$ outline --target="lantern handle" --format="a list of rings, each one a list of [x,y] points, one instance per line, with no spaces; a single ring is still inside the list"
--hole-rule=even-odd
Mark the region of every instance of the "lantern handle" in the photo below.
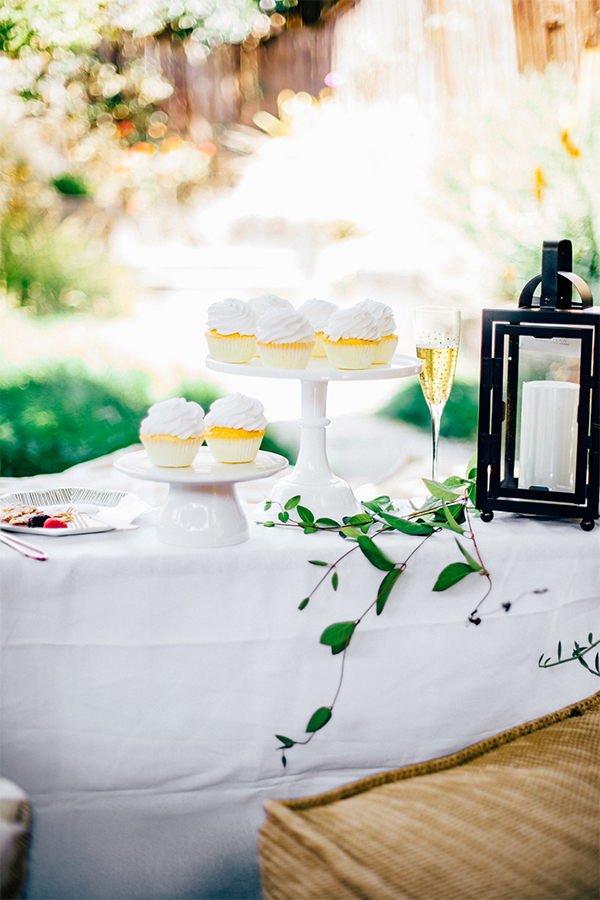
[[[587,308],[593,305],[592,293],[586,282],[579,276],[572,272],[559,271],[557,274],[565,278],[573,284],[579,293],[581,300],[581,308]],[[519,308],[533,308],[534,292],[537,286],[542,282],[542,275],[536,275],[525,285],[520,295],[518,304]]]
[[[525,285],[520,295],[518,303],[519,308],[533,308],[533,294],[536,286],[542,282],[542,275],[536,275]]]
[[[581,299],[581,308],[586,308],[593,305],[593,299],[591,291],[585,280],[573,272],[558,271],[558,276],[561,276],[569,280],[575,287]]]

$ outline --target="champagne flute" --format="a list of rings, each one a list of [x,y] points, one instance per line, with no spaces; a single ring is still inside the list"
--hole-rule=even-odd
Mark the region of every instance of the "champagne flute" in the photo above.
[[[446,307],[423,307],[415,309],[415,340],[417,357],[423,361],[423,369],[420,375],[421,386],[431,414],[433,451],[432,460],[432,480],[438,481],[438,450],[440,422],[443,410],[450,394],[454,380],[460,340],[460,310]]]

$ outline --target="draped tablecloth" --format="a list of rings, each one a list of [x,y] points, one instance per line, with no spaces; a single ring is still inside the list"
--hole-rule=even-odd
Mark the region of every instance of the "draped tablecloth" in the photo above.
[[[348,546],[337,536],[255,525],[261,506],[245,505],[251,528],[248,542],[228,548],[197,550],[167,546],[156,539],[154,512],[140,518],[138,530],[56,538],[35,537],[51,557],[45,562],[31,561],[0,544],[2,616],[2,774],[25,789],[34,811],[28,898],[132,900],[260,897],[256,844],[266,799],[314,794],[390,768],[441,756],[592,694],[599,681],[575,661],[546,671],[538,668],[540,654],[555,655],[559,639],[566,654],[591,631],[600,632],[600,528],[585,534],[577,524],[498,515],[491,524],[474,523],[480,549],[493,578],[494,590],[481,609],[481,625],[467,625],[467,616],[485,592],[485,579],[473,574],[443,594],[431,590],[442,567],[462,559],[450,531],[433,536],[411,560],[379,618],[372,610],[359,626],[346,655],[344,678],[331,721],[308,745],[292,747],[284,770],[275,733],[302,741],[309,718],[318,707],[331,705],[338,686],[342,657],[318,642],[324,627],[334,622],[356,619],[374,598],[382,576],[357,550],[340,564],[337,592],[327,580],[302,612],[297,607],[325,571],[308,563],[309,558],[333,562]],[[19,487],[68,485],[125,488],[156,502],[160,485],[132,481],[112,470],[84,466],[58,476],[19,481]],[[403,561],[421,539],[397,534],[380,538],[380,546],[394,561]]]

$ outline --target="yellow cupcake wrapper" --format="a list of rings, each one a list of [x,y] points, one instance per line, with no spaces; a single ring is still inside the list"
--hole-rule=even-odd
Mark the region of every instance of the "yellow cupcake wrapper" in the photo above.
[[[325,348],[323,344],[323,332],[316,332],[315,341],[315,345],[312,352],[312,358],[326,358],[326,352]]]
[[[391,334],[382,337],[377,347],[374,364],[386,364],[390,362],[398,344],[398,336],[395,334]]]
[[[327,355],[328,360],[334,368],[347,369],[363,369],[371,366],[375,358],[378,342],[351,338],[337,341],[331,341],[324,337],[323,342]]]
[[[235,363],[245,363],[252,359],[256,351],[256,338],[252,335],[241,335],[238,333],[230,335],[221,335],[213,329],[205,334],[209,350],[210,356],[217,361]]]
[[[246,431],[242,429],[233,429],[218,427],[213,427],[205,434],[207,446],[216,461],[222,463],[244,463],[251,462],[256,458],[265,431]]]
[[[150,461],[154,466],[173,468],[188,467],[196,457],[198,451],[204,440],[204,436],[184,439],[169,435],[148,435],[140,434],[140,439],[146,450]]]
[[[290,369],[304,369],[308,364],[316,341],[306,342],[282,343],[265,343],[257,342],[257,348],[262,364],[266,367]]]

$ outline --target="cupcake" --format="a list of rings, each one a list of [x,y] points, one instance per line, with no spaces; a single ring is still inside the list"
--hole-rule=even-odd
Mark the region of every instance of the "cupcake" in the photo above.
[[[256,316],[257,320],[269,310],[276,308],[292,310],[293,307],[290,301],[269,293],[268,293],[249,299],[248,304]]]
[[[208,310],[208,319],[206,323],[208,330],[206,335],[210,356],[217,361],[233,363],[245,363],[252,359],[256,351],[255,327],[256,323],[256,316],[248,304],[242,300],[230,298],[211,304]]]
[[[298,311],[305,315],[316,332],[315,339],[315,346],[312,353],[312,357],[326,357],[326,353],[322,342],[323,332],[329,318],[332,314],[338,310],[338,306],[331,302],[315,298],[308,300],[300,306]]]
[[[263,405],[258,400],[244,396],[240,393],[235,393],[227,397],[214,401],[205,419],[205,434],[206,442],[215,460],[222,463],[244,463],[251,462],[255,459],[265,432],[266,422]]]
[[[398,337],[395,333],[396,325],[392,309],[386,304],[368,298],[356,304],[356,307],[368,310],[374,316],[378,323],[381,334],[381,339],[379,343],[375,357],[374,364],[386,364],[390,362],[398,344]]]
[[[367,368],[374,362],[381,333],[376,319],[367,309],[355,307],[347,309],[342,309],[332,314],[328,321],[323,338],[323,342],[329,363],[335,368],[346,369],[362,369]]]
[[[204,439],[204,410],[198,403],[179,397],[158,402],[149,408],[147,417],[142,421],[140,428],[140,439],[146,450],[150,461],[154,466],[176,468],[189,466],[193,461]]]
[[[291,369],[301,369],[306,368],[315,344],[315,332],[307,318],[298,311],[274,308],[268,311],[258,320],[256,329],[257,349],[264,367]]]

